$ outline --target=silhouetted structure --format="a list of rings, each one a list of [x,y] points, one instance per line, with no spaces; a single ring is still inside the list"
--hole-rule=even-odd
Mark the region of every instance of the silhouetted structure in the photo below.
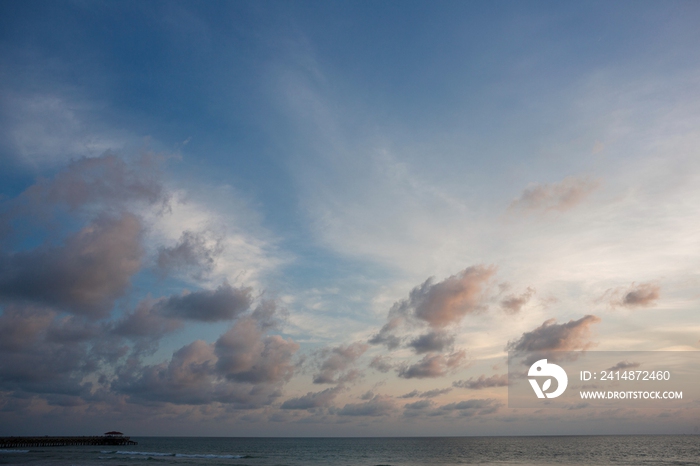
[[[95,445],[109,445],[113,446],[126,445],[137,445],[137,442],[131,440],[119,432],[109,432],[102,436],[96,436],[52,437],[48,436],[40,437],[0,437],[0,448],[37,447],[62,446]]]

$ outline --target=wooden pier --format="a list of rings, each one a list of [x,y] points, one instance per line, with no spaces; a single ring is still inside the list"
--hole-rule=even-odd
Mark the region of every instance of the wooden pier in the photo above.
[[[36,437],[0,437],[0,448],[11,448],[42,447],[63,446],[98,445],[120,446],[123,445],[137,445],[137,442],[130,440],[131,437],[110,435],[103,436],[62,436],[58,437],[54,436]]]

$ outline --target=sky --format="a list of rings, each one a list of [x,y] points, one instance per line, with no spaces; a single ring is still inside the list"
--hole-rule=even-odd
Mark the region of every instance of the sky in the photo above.
[[[131,435],[246,436],[479,435],[697,433],[699,400],[675,409],[600,409],[574,405],[561,409],[516,409],[508,406],[508,352],[534,347],[548,351],[700,351],[700,8],[692,1],[545,2],[293,1],[29,1],[0,4],[0,435],[90,435],[116,429]]]

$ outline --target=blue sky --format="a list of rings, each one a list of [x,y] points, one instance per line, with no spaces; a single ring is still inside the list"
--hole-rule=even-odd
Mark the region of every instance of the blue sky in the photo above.
[[[0,337],[0,421],[2,435],[60,433],[68,421],[76,433],[115,429],[139,435],[375,435],[581,433],[691,432],[695,411],[630,410],[622,414],[590,409],[561,415],[508,409],[504,375],[507,344],[546,331],[556,335],[547,350],[700,350],[698,311],[700,212],[699,6],[693,2],[232,2],[2,2],[0,14]],[[493,386],[465,388],[483,375]]]

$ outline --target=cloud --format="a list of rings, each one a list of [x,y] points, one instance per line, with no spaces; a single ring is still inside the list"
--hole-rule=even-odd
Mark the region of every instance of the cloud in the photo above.
[[[319,372],[314,375],[313,379],[313,383],[317,384],[340,383],[355,378],[358,373],[350,371],[340,374],[347,369],[368,349],[368,345],[357,342],[346,346],[340,346],[329,349],[325,349],[320,352],[321,361],[319,367]]]
[[[552,318],[546,321],[540,326],[529,332],[525,332],[520,339],[508,343],[507,350],[522,352],[550,350],[561,351],[573,351],[590,347],[591,343],[586,340],[590,332],[590,326],[601,321],[599,317],[592,315],[587,315],[576,321],[572,320],[564,324],[556,324],[556,320]]]
[[[632,284],[628,290],[624,293],[624,297],[615,304],[630,308],[653,306],[660,296],[660,286],[652,283],[645,283],[637,285]]]
[[[514,314],[519,313],[522,307],[528,303],[535,291],[532,287],[528,287],[525,292],[519,295],[510,295],[508,296],[500,302],[503,311],[509,314]]]
[[[147,366],[137,371],[120,373],[118,378],[112,385],[112,390],[129,395],[132,402],[140,399],[159,402],[166,402],[178,404],[203,404],[215,401],[220,401],[223,393],[231,394],[226,388],[226,384],[218,378],[215,371],[216,357],[213,346],[201,340],[196,340],[174,352],[170,362]],[[241,390],[235,401],[244,403],[250,401],[250,397],[245,396],[245,392]]]
[[[579,204],[597,188],[599,184],[597,181],[584,178],[568,177],[558,183],[546,184],[534,184],[525,189],[521,195],[510,204],[509,209],[513,210],[530,211],[548,211],[552,210],[561,211],[569,210]]]
[[[385,356],[375,356],[368,366],[382,373],[386,373],[393,369],[393,365],[389,357]]]
[[[38,307],[21,307],[9,305],[5,307],[0,318],[0,350],[9,351],[16,351],[28,346],[32,345],[39,335],[47,330],[54,317],[55,313]]]
[[[435,389],[427,391],[421,392],[417,390],[413,390],[413,391],[398,397],[400,398],[412,398],[416,397],[425,398],[433,398],[450,392],[453,389],[448,387],[443,389]]]
[[[556,357],[551,351],[572,351],[589,349],[594,344],[588,341],[591,325],[602,321],[599,317],[592,315],[587,315],[578,320],[571,320],[564,324],[557,324],[554,318],[545,321],[542,325],[531,331],[523,333],[520,339],[507,343],[506,351],[513,351],[520,354],[535,353],[525,360],[525,364],[530,363],[543,356]]]
[[[180,296],[172,296],[158,304],[164,314],[174,317],[207,322],[214,322],[234,319],[248,309],[252,303],[252,289],[248,287],[244,288],[234,288],[225,282],[215,290],[205,290],[187,293]]]
[[[421,285],[413,289],[409,295],[409,299],[400,303],[399,308],[406,309],[400,312],[412,311],[412,315],[426,322],[433,327],[441,328],[453,323],[458,323],[465,315],[482,310],[481,301],[484,284],[495,274],[495,268],[480,265],[471,267],[438,283],[434,283],[432,278],[428,279]]]
[[[639,284],[633,283],[628,287],[617,287],[606,290],[601,297],[595,300],[596,303],[604,302],[608,303],[613,309],[619,306],[631,309],[653,306],[660,297],[661,286],[655,283],[643,283]]]
[[[497,269],[491,266],[476,265],[466,269],[435,284],[432,277],[412,289],[408,298],[394,303],[389,312],[387,323],[369,340],[369,344],[385,344],[389,350],[401,346],[402,338],[395,334],[403,326],[410,324],[426,324],[436,330],[458,323],[468,314],[484,311],[484,288]],[[452,338],[438,332],[433,332],[419,337],[408,343],[419,353],[449,346]]]
[[[399,377],[408,379],[413,378],[435,378],[444,376],[461,365],[466,357],[466,353],[462,350],[447,355],[430,353],[426,355],[422,360],[415,364],[401,367],[398,372]]]
[[[472,399],[448,404],[440,407],[439,409],[443,411],[457,411],[463,416],[470,416],[491,414],[497,411],[503,404],[497,400],[491,399]]]
[[[127,313],[119,319],[111,323],[107,326],[114,335],[121,336],[129,339],[138,343],[137,352],[156,349],[157,342],[165,335],[170,333],[182,327],[182,321],[178,319],[173,319],[161,314],[156,302],[149,299],[141,301],[133,311]]]
[[[330,406],[333,400],[343,388],[340,386],[335,386],[319,392],[309,392],[305,395],[297,398],[292,398],[287,400],[281,405],[281,409],[298,410],[303,410]]]
[[[425,400],[420,400],[412,403],[408,403],[404,405],[405,410],[406,409],[413,410],[417,410],[430,408],[433,404],[434,403],[432,400],[428,399],[423,399]]]
[[[103,317],[108,314],[115,300],[124,294],[129,286],[131,277],[140,269],[142,253],[141,243],[142,227],[138,217],[126,212],[118,217],[101,217],[78,232],[68,237],[62,246],[44,245],[32,250],[0,256],[0,299],[24,300],[56,307],[67,312],[94,317]]]
[[[440,352],[452,346],[454,342],[454,336],[451,336],[439,331],[434,331],[423,335],[421,335],[413,340],[407,345],[412,348],[418,354],[430,352]]]
[[[396,409],[395,404],[391,398],[385,396],[377,395],[373,399],[363,403],[354,403],[346,404],[343,408],[339,410],[337,414],[341,416],[384,416],[392,414]]]
[[[389,321],[381,328],[379,333],[376,334],[367,342],[374,345],[378,345],[382,344],[387,346],[388,349],[392,350],[398,348],[401,343],[401,339],[392,333],[399,328],[404,322],[404,318],[395,316],[389,319]]]
[[[62,395],[90,399],[97,388],[93,381],[85,380],[88,375],[99,373],[102,365],[113,365],[124,353],[124,349],[100,335],[99,328],[96,324],[74,316],[58,317],[56,312],[45,308],[29,305],[13,305],[4,306],[0,321],[0,394],[4,391],[12,392],[15,397],[25,397],[40,394],[50,401],[50,395]]]
[[[485,377],[485,375],[480,375],[475,381],[472,377],[468,380],[462,380],[453,382],[453,386],[459,388],[465,388],[475,390],[486,388],[508,386],[508,377],[507,373],[502,375],[494,375],[490,377]]]
[[[639,367],[640,367],[640,363],[624,361],[620,361],[622,362],[619,362],[615,365],[605,370],[610,371],[614,371],[628,369],[633,369]]]
[[[276,383],[286,381],[292,376],[294,369],[291,359],[292,355],[299,349],[299,345],[291,340],[285,339],[277,335],[271,335],[265,336],[257,321],[250,317],[245,317],[236,322],[233,327],[219,338],[214,345],[215,352],[218,357],[216,368],[227,379],[239,382],[258,383]]]
[[[189,270],[195,278],[199,279],[203,277],[205,273],[209,272],[213,269],[216,259],[223,251],[222,238],[210,238],[211,235],[204,232],[200,232],[184,231],[176,246],[160,248],[156,262],[157,267],[161,274],[165,275],[174,271],[181,270]]]
[[[123,368],[111,386],[115,392],[126,394],[132,402],[165,402],[177,404],[206,404],[214,402],[226,403],[237,407],[250,408],[268,405],[281,395],[279,388],[290,379],[295,368],[290,360],[300,345],[276,335],[267,335],[253,318],[245,317],[240,319],[213,344],[197,340],[177,350],[169,362],[141,367]]]
[[[370,390],[361,395],[360,398],[362,400],[369,400],[373,398],[374,398],[375,395],[374,392]]]

